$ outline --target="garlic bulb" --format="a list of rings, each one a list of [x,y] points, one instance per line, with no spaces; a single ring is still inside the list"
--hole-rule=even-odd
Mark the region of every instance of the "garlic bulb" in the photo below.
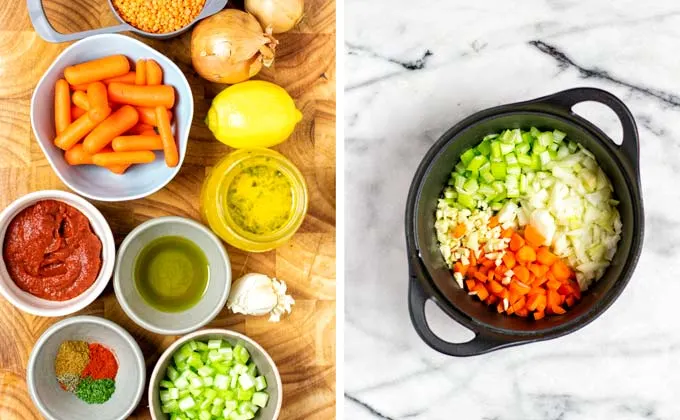
[[[263,315],[270,314],[269,322],[279,322],[282,314],[291,312],[291,307],[295,302],[292,296],[286,294],[287,288],[285,283],[275,278],[270,278],[263,274],[253,273],[249,273],[236,280],[232,285],[230,294],[227,302],[227,306],[232,312],[248,315]]]

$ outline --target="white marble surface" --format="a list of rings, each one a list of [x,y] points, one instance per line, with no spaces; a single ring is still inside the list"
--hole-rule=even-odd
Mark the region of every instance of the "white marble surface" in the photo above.
[[[580,420],[680,419],[680,189],[680,28],[680,1],[487,0],[465,1],[347,0],[345,8],[346,100],[345,146],[346,238],[345,417],[349,419]],[[407,305],[407,268],[403,227],[405,201],[410,181],[420,159],[442,132],[465,116],[491,106],[529,99],[576,86],[596,86],[613,92],[625,101],[637,118],[641,139],[641,168],[646,217],[646,242],[635,274],[625,292],[606,313],[586,328],[560,339],[503,350],[474,358],[456,359],[435,353],[418,338],[410,323]],[[429,307],[429,321],[444,338],[463,340],[471,335],[447,319],[436,307]],[[621,132],[613,117],[589,106],[583,109],[614,137]]]

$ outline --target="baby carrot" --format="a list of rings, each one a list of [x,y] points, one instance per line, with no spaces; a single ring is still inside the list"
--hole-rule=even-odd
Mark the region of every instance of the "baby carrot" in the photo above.
[[[76,144],[76,145],[67,150],[64,154],[65,159],[68,164],[72,165],[76,165],[93,164],[92,155],[85,151],[82,144]]]
[[[154,150],[163,150],[163,144],[160,135],[133,135],[131,136],[119,136],[113,139],[111,144],[114,151],[119,152],[133,151]]]
[[[84,91],[75,91],[72,95],[72,100],[73,104],[84,110],[89,110],[90,105],[88,100],[87,93]]]
[[[130,65],[128,59],[123,55],[113,55],[89,61],[64,68],[64,76],[71,85],[85,84],[113,77],[124,75],[130,71]]]
[[[86,151],[93,154],[98,152],[112,141],[116,137],[121,135],[138,123],[138,112],[131,106],[127,105],[122,107],[110,115],[95,128],[84,140],[84,147]]]
[[[137,163],[149,163],[155,161],[155,154],[150,151],[136,151],[132,152],[111,152],[97,153],[93,155],[93,163],[96,165],[110,167],[116,165],[125,165]]]
[[[70,98],[70,92],[68,83],[63,79],[59,79],[55,85],[54,107],[55,117],[55,127],[57,135],[62,133],[71,123],[71,112],[70,107],[71,103]]]
[[[71,90],[76,91],[81,91],[85,92],[86,91],[89,84],[85,83],[85,84],[72,85],[72,84],[69,85]]]
[[[135,75],[135,85],[147,85],[146,78],[147,73],[146,68],[146,60],[142,59],[138,60],[137,60],[136,64]]]
[[[120,76],[104,79],[103,82],[107,85],[111,83],[116,82],[130,84],[135,84],[136,78],[136,73],[135,71],[131,71],[127,73]]]
[[[112,165],[107,167],[107,169],[108,169],[115,174],[119,175],[124,174],[125,171],[131,166],[133,166],[130,164],[124,164],[120,165]]]
[[[89,106],[88,114],[92,120],[98,123],[107,118],[111,114],[111,109],[108,103],[107,90],[105,85],[101,82],[93,82],[88,86],[87,95]]]
[[[146,86],[141,86],[125,84],[115,82],[108,85],[109,100],[114,102],[133,105],[150,107],[163,106],[166,108],[172,108],[175,101],[175,95],[174,88],[168,85]]]
[[[147,85],[158,85],[162,84],[163,72],[159,64],[153,59],[146,60],[146,81]]]
[[[64,150],[68,150],[72,147],[95,128],[97,124],[91,120],[87,114],[85,114],[73,122],[60,134],[55,138],[54,142],[56,146]]]
[[[158,129],[162,141],[166,164],[170,167],[174,167],[178,165],[179,159],[178,152],[172,132],[169,119],[165,108],[161,106],[156,106],[156,118],[158,122]]]
[[[87,111],[75,105],[74,105],[70,107],[71,116],[71,120],[74,121],[82,116],[82,115],[87,113]]]
[[[157,126],[157,122],[155,114],[155,108],[149,107],[143,107],[139,106],[134,108],[136,108],[139,114],[140,122],[153,126]],[[173,114],[170,110],[166,110],[168,114],[169,120],[172,121]]]
[[[140,122],[133,127],[124,134],[127,135],[138,135],[150,131],[154,133],[152,134],[157,134],[154,130],[152,125],[146,124],[142,122],[141,121],[141,114],[140,116]]]

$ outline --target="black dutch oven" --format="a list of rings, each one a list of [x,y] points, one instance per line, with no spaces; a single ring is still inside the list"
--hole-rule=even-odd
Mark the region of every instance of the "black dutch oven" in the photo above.
[[[617,298],[630,280],[640,254],[643,240],[644,219],[639,172],[639,145],[637,128],[631,112],[617,97],[603,90],[592,88],[576,88],[529,101],[496,107],[476,113],[456,125],[445,133],[426,154],[415,174],[408,196],[406,211],[406,235],[409,264],[409,308],[412,322],[418,334],[429,346],[442,353],[454,356],[468,356],[481,354],[506,347],[555,338],[575,331],[591,322],[604,312]],[[454,166],[463,151],[478,144],[485,135],[511,128],[528,129],[532,126],[546,130],[558,129],[566,133],[569,139],[580,143],[595,155],[599,164],[613,184],[623,225],[622,236],[612,263],[602,278],[591,286],[579,302],[564,315],[547,317],[538,321],[528,318],[513,317],[498,313],[470,296],[456,284],[440,253],[434,227],[437,202]],[[611,108],[619,118],[623,128],[623,142],[619,147],[604,133],[591,123],[572,112],[573,105],[587,101],[599,102]],[[449,316],[475,333],[471,341],[463,343],[450,343],[436,336],[428,326],[425,315],[425,304],[431,298]]]

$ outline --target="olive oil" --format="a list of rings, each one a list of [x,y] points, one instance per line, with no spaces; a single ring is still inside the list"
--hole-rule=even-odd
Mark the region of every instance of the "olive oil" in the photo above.
[[[194,306],[204,295],[210,277],[208,260],[203,252],[195,243],[183,237],[177,236],[163,236],[155,239],[145,246],[135,260],[134,280],[137,291],[149,305],[160,311],[167,312],[181,312]]]

